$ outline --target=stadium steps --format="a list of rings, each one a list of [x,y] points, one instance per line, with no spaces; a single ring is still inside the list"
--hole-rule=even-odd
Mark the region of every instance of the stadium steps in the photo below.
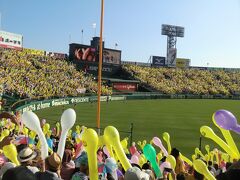
[[[139,85],[139,90],[143,92],[160,92],[148,84],[146,83],[141,82]]]
[[[140,83],[138,89],[139,91],[144,92],[160,92],[148,84],[143,82],[142,81],[138,79],[133,76],[123,68],[121,66],[121,70],[119,71],[120,75],[120,77],[131,80],[136,80],[140,81]]]

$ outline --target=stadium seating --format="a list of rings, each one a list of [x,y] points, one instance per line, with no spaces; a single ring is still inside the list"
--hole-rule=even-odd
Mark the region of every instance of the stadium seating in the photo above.
[[[57,59],[52,57],[41,55],[32,54],[27,51],[20,51],[5,49],[0,49],[0,77],[1,75],[0,84],[0,93],[4,93],[13,96],[24,98],[49,97],[55,97],[76,96],[85,91],[85,89],[87,93],[97,93],[97,83],[94,81],[92,76],[84,74],[85,73],[81,71],[77,71],[75,67],[71,65],[66,61]],[[102,88],[102,95],[111,94],[111,89],[104,86]]]
[[[240,72],[234,72],[232,71],[228,72],[220,70],[216,70],[210,71],[211,70],[189,69],[167,68],[160,68],[144,67],[133,65],[124,65],[123,68],[135,78],[139,80],[143,83],[147,83],[148,84],[158,91],[167,94],[186,94],[209,95],[232,95],[236,94],[240,92],[240,88],[239,84],[240,80]]]

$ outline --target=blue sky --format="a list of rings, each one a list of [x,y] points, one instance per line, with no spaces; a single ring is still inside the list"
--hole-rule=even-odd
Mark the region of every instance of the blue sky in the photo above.
[[[191,58],[191,65],[196,66],[207,66],[220,67],[235,67],[240,68],[240,0],[105,0],[104,35],[105,43],[105,47],[114,48],[115,43],[119,44],[117,48],[122,50],[122,60],[132,61],[147,62],[151,55],[166,56],[167,37],[161,35],[161,24],[171,24],[185,27],[185,37],[177,40],[178,57],[187,58]],[[2,15],[2,30],[22,34],[24,37],[24,47],[51,51],[68,53],[68,46],[69,42],[81,43],[82,39],[85,44],[89,44],[94,32],[92,24],[96,22],[96,34],[99,35],[100,21],[100,0],[46,0],[36,1],[26,0],[22,1],[16,0],[0,0],[0,11]],[[81,33],[83,28],[83,40]]]

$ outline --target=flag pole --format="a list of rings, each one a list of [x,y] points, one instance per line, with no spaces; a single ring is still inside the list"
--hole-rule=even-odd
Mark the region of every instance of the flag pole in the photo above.
[[[100,101],[101,97],[101,87],[102,71],[102,56],[103,52],[102,54],[103,48],[102,38],[103,32],[103,24],[104,8],[104,0],[101,0],[101,11],[100,28],[100,32],[99,49],[99,58],[98,75],[98,93],[97,110],[97,131],[99,136],[100,134],[100,119],[101,105]]]

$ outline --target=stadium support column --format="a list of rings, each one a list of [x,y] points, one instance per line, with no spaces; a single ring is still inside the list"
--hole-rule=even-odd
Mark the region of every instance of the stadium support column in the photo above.
[[[166,57],[167,63],[165,64],[169,65],[172,64],[170,60],[171,58],[171,56],[170,58],[171,54],[170,50],[172,49],[176,49],[176,46],[177,38],[173,36],[168,35],[170,36],[167,36],[167,59]]]
[[[100,134],[100,124],[101,102],[101,87],[102,71],[102,62],[103,46],[102,41],[103,29],[103,25],[104,9],[104,0],[101,0],[101,11],[100,28],[100,35],[99,48],[100,46],[99,51],[99,58],[98,75],[98,94],[97,111],[97,130],[99,136]]]

